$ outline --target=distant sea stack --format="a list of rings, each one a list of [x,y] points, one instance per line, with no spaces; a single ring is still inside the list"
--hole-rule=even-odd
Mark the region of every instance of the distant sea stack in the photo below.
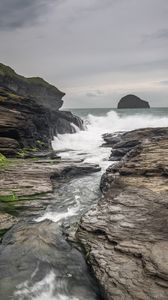
[[[118,107],[116,108],[121,109],[127,109],[146,108],[150,108],[150,106],[148,102],[143,100],[138,97],[134,95],[128,94],[130,95],[127,95],[120,99],[119,104],[118,102]]]

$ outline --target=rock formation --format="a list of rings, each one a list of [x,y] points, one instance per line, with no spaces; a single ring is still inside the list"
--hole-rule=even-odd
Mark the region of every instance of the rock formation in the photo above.
[[[114,153],[120,161],[109,167],[103,176],[101,182],[101,188],[103,195],[97,206],[92,208],[82,219],[77,233],[77,237],[85,250],[87,259],[92,269],[102,288],[102,292],[105,299],[110,300],[117,300],[121,299],[132,300],[149,300],[153,299],[168,300],[168,294],[168,196],[168,128],[151,128],[136,130],[122,134],[120,133],[118,137],[111,135],[106,136],[106,142],[113,146],[111,160]]]
[[[51,85],[40,77],[37,77],[27,78],[17,74],[12,68],[3,64],[0,64],[0,87],[4,87],[11,90],[12,91],[21,96],[28,97],[33,97],[37,104],[42,105],[50,109],[51,110],[57,110],[61,107],[63,103],[62,98],[65,94],[57,89],[55,86]]]
[[[15,156],[21,149],[34,150],[40,149],[43,150],[51,149],[51,142],[54,136],[58,134],[69,133],[73,133],[76,131],[75,126],[83,130],[83,123],[80,118],[67,111],[59,111],[58,109],[62,104],[62,97],[64,94],[57,89],[41,79],[27,79],[17,74],[10,68],[0,64],[0,153],[10,156]]]
[[[38,269],[38,279],[35,272],[37,281],[41,281],[48,273],[48,268],[55,268],[59,272],[58,267],[60,260],[62,263],[65,256],[69,257],[71,249],[74,255],[69,258],[76,257],[78,262],[78,253],[74,254],[74,249],[66,242],[62,236],[62,230],[60,224],[48,220],[38,223],[33,220],[43,215],[47,206],[56,202],[56,194],[53,193],[56,184],[58,189],[59,177],[68,180],[72,177],[100,171],[100,167],[92,164],[88,164],[78,161],[66,161],[55,159],[51,160],[45,159],[8,159],[6,164],[0,166],[0,299],[6,300],[13,299],[19,299],[13,295],[19,282],[23,282],[30,278],[34,271]],[[67,251],[65,254],[65,245],[67,245]],[[44,230],[42,234],[42,227]]]
[[[146,101],[145,101],[134,95],[130,95],[132,94],[128,95],[127,95],[120,99],[119,104],[118,102],[118,107],[116,108],[120,109],[124,109],[141,108],[150,108],[149,103]]]

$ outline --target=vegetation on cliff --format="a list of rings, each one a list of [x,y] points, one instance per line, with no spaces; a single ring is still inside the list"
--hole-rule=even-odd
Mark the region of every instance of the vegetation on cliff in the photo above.
[[[16,78],[17,80],[22,81],[31,85],[31,84],[35,84],[50,88],[52,90],[56,92],[58,92],[58,91],[64,95],[66,94],[64,93],[59,91],[55,86],[50,84],[42,78],[40,77],[31,77],[27,78],[23,76],[18,74],[10,67],[1,63],[0,64],[0,75],[6,77],[4,76],[8,76],[12,78]]]
[[[16,92],[18,95],[26,97],[33,97],[35,101],[39,104],[49,108],[53,110],[57,110],[63,105],[62,97],[66,94],[60,91],[60,90],[43,79],[39,77],[35,77],[27,78],[18,74],[11,68],[1,63],[0,64],[0,87],[8,88],[12,91]]]

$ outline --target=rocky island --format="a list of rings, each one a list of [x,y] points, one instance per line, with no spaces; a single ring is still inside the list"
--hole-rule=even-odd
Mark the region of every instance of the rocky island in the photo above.
[[[83,216],[77,232],[77,238],[83,247],[86,254],[87,260],[101,287],[102,291],[103,299],[112,300],[126,299],[127,300],[145,300],[168,299],[168,185],[168,128],[147,128],[124,133],[119,133],[117,136],[113,134],[104,136],[106,144],[113,148],[112,149],[110,160],[117,160],[118,162],[109,167],[106,172],[102,177],[100,186],[103,194],[97,205],[90,209],[87,214]]]
[[[119,104],[118,102],[118,107],[116,108],[121,109],[131,109],[135,108],[133,109],[140,108],[150,108],[150,106],[148,102],[143,100],[138,97],[134,95],[128,94],[130,95],[127,95],[120,99]]]

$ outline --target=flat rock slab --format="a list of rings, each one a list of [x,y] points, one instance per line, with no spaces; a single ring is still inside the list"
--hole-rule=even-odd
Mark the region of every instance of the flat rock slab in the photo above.
[[[43,210],[53,199],[54,182],[60,177],[83,175],[88,173],[97,172],[101,169],[98,165],[81,163],[81,161],[70,161],[72,162],[58,160],[30,159],[9,159],[4,165],[0,166],[0,238],[15,224],[19,221],[21,217],[32,216],[30,217],[37,216],[41,210]]]
[[[20,159],[13,159],[4,167],[0,168],[0,196],[7,195],[13,195],[17,197],[26,196],[30,196],[35,194],[48,193],[53,191],[52,179],[63,176],[72,176],[95,172],[100,171],[100,166],[93,164],[87,164],[79,162],[70,162],[66,161],[62,162],[60,160]]]
[[[101,184],[101,188],[104,193],[97,206],[93,207],[82,219],[76,235],[78,239],[83,246],[87,254],[87,259],[101,286],[103,295],[108,300],[117,300],[121,299],[128,300],[149,300],[153,299],[168,300],[168,172],[168,139],[167,137],[168,129],[164,129],[161,135],[155,138],[153,129],[144,130],[144,138],[143,135],[143,130],[137,130],[137,135],[139,142],[119,163],[109,168],[103,178]],[[135,130],[132,134],[132,140],[136,137]],[[129,132],[129,139],[131,139],[131,132]]]

